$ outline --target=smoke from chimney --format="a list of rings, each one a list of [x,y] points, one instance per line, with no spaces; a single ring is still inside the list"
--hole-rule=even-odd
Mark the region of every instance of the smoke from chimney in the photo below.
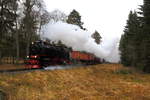
[[[50,39],[52,41],[59,42],[57,41],[61,40],[61,42],[69,47],[72,47],[73,50],[78,51],[85,51],[91,53],[92,53],[96,56],[100,58],[102,58],[108,61],[114,62],[118,62],[119,60],[118,48],[116,48],[117,44],[116,40],[114,43],[108,46],[104,45],[106,44],[104,43],[108,41],[102,41],[102,43],[100,45],[96,44],[93,38],[91,37],[92,33],[91,33],[86,30],[79,29],[81,28],[75,25],[69,24],[68,24],[64,22],[58,21],[60,22],[51,22],[46,25],[43,28],[44,35],[41,37]],[[113,55],[110,53],[114,53]],[[114,57],[115,55],[117,58]],[[115,58],[115,60],[113,59]]]

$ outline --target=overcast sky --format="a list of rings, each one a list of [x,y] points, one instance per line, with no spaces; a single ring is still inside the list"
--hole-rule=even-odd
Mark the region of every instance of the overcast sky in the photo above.
[[[101,34],[103,38],[108,38],[120,37],[120,36],[123,32],[124,26],[126,25],[126,21],[128,17],[130,10],[137,10],[138,7],[139,9],[139,5],[143,4],[143,0],[44,0],[46,4],[47,8],[47,10],[51,12],[52,11],[56,9],[58,9],[62,11],[68,15],[73,9],[75,9],[80,13],[82,20],[84,23],[84,27],[88,29],[91,32],[95,32],[93,31],[98,30]]]

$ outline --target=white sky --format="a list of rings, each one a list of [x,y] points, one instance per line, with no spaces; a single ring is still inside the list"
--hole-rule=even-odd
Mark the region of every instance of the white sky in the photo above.
[[[126,20],[128,19],[128,15],[130,11],[131,10],[135,10],[140,7],[138,6],[142,4],[143,4],[143,0],[44,0],[46,4],[48,11],[50,11],[50,12],[56,9],[58,9],[62,11],[68,15],[73,9],[75,9],[80,13],[82,20],[84,23],[84,27],[88,29],[90,32],[94,32],[96,29],[102,35],[103,39],[105,38],[110,39],[118,37],[123,33],[124,26],[126,25]]]

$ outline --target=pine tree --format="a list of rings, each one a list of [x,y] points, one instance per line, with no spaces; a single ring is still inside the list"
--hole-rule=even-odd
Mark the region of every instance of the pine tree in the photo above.
[[[145,73],[146,72],[149,72],[150,74],[150,1],[148,0],[144,0],[143,11],[144,19],[143,17],[144,22],[144,26],[143,31],[144,34],[143,39],[143,44],[142,42],[143,46],[143,60],[142,64],[144,68]]]
[[[102,38],[98,32],[99,31],[95,31],[92,35],[92,37],[95,41],[95,43],[100,44],[101,40],[101,38]]]
[[[139,54],[140,50],[139,48],[140,42],[140,37],[139,39],[140,33],[140,22],[136,12],[133,13],[132,10],[129,15],[129,17],[127,21],[127,24],[124,31],[124,35],[122,35],[120,42],[120,46],[119,48],[121,52],[120,55],[121,53],[121,63],[125,65],[126,66],[137,66],[137,62],[139,61],[139,57],[138,59],[140,52]]]
[[[121,36],[121,38],[119,47],[121,58],[120,56],[121,62],[122,64],[126,66],[128,66],[130,64],[127,57],[128,53],[127,52],[126,42],[127,44],[126,40],[127,42],[126,35],[125,34]]]
[[[69,15],[67,21],[67,23],[77,25],[82,29],[84,29],[82,25],[83,25],[83,22],[81,22],[81,17],[79,13],[80,12],[78,12],[75,10],[73,10]]]

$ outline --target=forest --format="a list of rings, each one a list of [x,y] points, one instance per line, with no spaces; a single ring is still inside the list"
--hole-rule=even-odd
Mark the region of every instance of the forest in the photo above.
[[[150,1],[148,0],[144,0],[144,5],[141,5],[138,11],[130,11],[128,18],[127,23],[124,29],[124,33],[121,37],[120,44],[119,48],[121,57],[121,63],[126,66],[133,66],[146,72],[150,73],[150,5]]]
[[[83,27],[83,22],[81,21],[81,17],[78,11],[74,10],[68,15],[58,10],[55,10],[51,12],[48,12],[45,5],[43,0],[11,0],[0,0],[0,63],[4,63],[2,59],[9,58],[13,58],[12,63],[16,64],[20,61],[24,59],[29,53],[29,46],[32,41],[34,41],[39,40],[42,34],[42,26],[47,24],[48,22],[52,20],[56,22],[59,21],[68,22],[66,23],[78,25],[81,29],[85,30],[89,30]],[[150,72],[150,27],[150,1],[148,0],[144,0],[144,4],[140,6],[138,11],[130,11],[128,18],[127,23],[124,29],[124,34],[121,36],[119,48],[121,57],[120,59],[120,63],[126,66],[133,66],[137,68],[146,72]],[[97,44],[100,44],[102,38],[99,33],[96,29],[92,36]]]
[[[21,63],[23,62],[19,62],[24,60],[27,55],[28,57],[29,51],[29,46],[31,42],[42,39],[41,38],[42,33],[43,34],[42,30],[42,26],[43,26],[50,22],[48,21],[53,21],[55,22],[60,21],[65,22],[71,24],[78,25],[80,28],[85,30],[82,25],[83,25],[83,22],[81,22],[81,18],[80,14],[76,10],[72,10],[72,12],[68,15],[67,15],[59,10],[57,9],[51,12],[47,12],[45,4],[43,0],[21,0],[23,1],[17,0],[12,0],[14,1],[6,0],[1,0],[0,3],[0,63],[9,63],[16,64]],[[101,39],[100,35],[96,30],[91,37],[95,38],[95,42],[100,43],[100,39]]]

